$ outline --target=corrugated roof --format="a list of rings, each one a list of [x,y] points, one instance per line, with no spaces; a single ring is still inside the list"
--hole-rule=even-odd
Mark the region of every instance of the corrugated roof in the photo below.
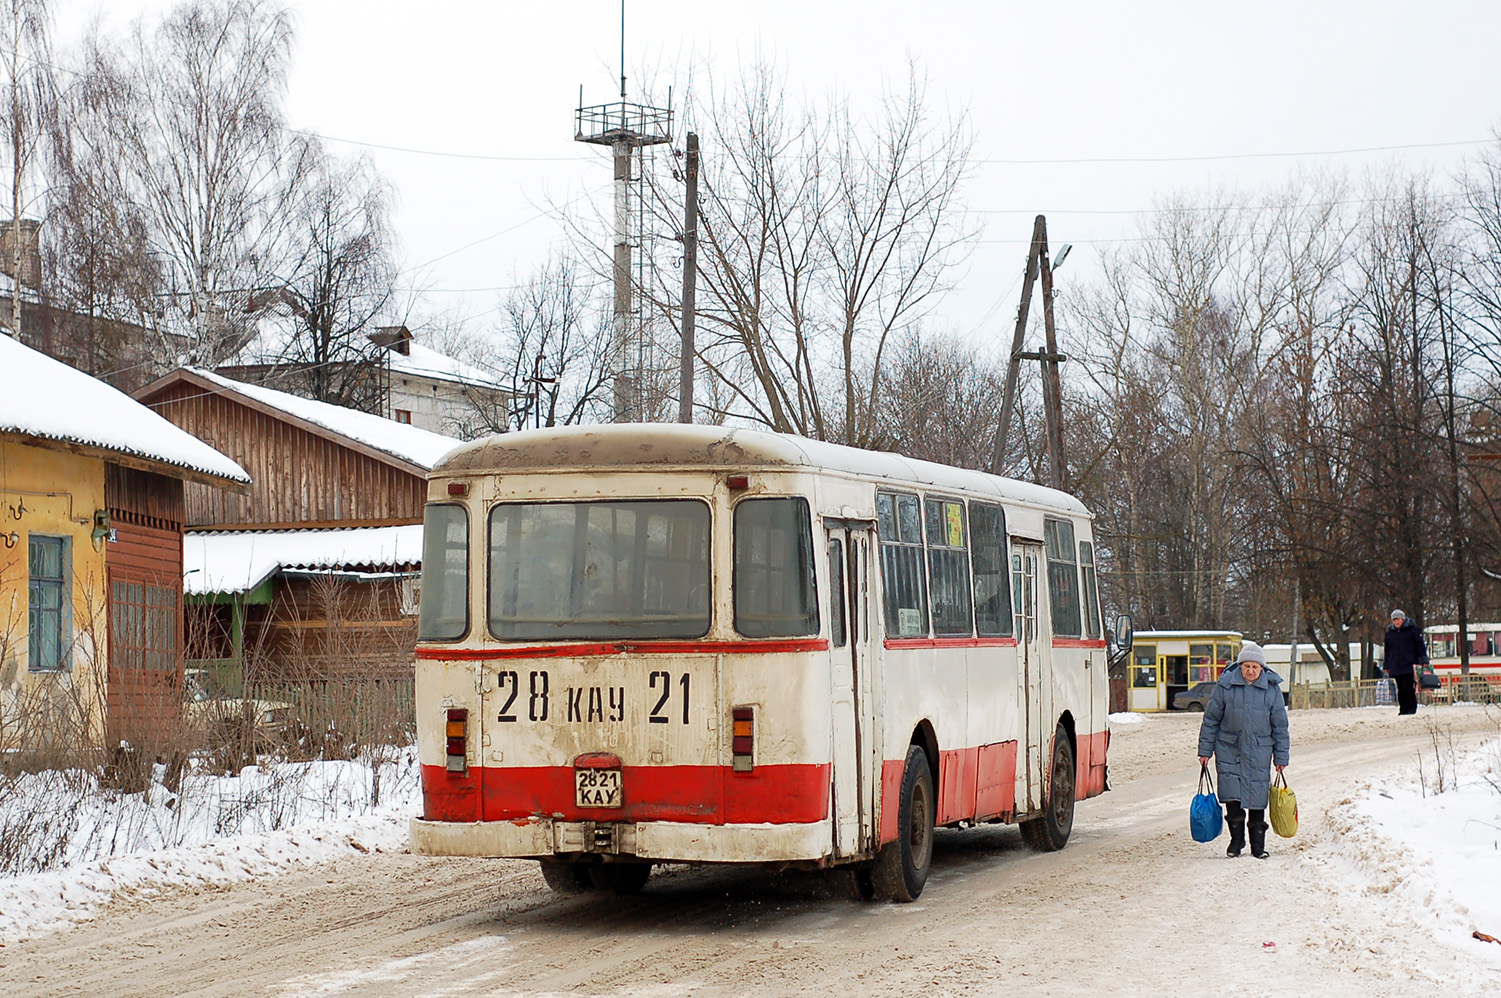
[[[416,525],[339,529],[268,531],[199,532],[184,535],[184,592],[190,595],[249,592],[277,571],[293,569],[389,569],[421,565],[423,526]]]

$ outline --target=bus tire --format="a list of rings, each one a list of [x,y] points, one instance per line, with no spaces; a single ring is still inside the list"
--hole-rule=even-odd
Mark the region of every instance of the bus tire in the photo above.
[[[1073,752],[1065,729],[1060,724],[1055,731],[1048,793],[1042,816],[1021,822],[1024,839],[1036,850],[1046,852],[1061,850],[1066,844],[1071,833],[1074,814],[1075,768]]]
[[[926,753],[921,746],[913,745],[909,749],[905,762],[898,811],[898,837],[883,847],[877,856],[871,875],[876,895],[891,901],[912,902],[920,896],[928,876],[933,848],[935,813],[933,785]]]
[[[646,862],[622,862],[598,865],[590,868],[589,875],[595,887],[601,890],[610,891],[617,895],[627,896],[639,893],[648,881],[653,864]]]
[[[582,893],[594,887],[587,865],[563,860],[540,860],[539,864],[542,876],[548,887],[555,893],[568,895]]]

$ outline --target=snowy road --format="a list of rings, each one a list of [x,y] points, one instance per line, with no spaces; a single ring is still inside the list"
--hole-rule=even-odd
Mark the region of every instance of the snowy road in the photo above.
[[[941,833],[927,890],[916,905],[849,901],[820,874],[767,876],[744,869],[659,871],[639,898],[560,898],[547,892],[531,862],[438,860],[375,853],[228,887],[181,890],[117,901],[95,921],[0,949],[0,994],[119,996],[597,995],[895,994],[1452,996],[1501,994],[1501,954],[1436,924],[1430,910],[1363,878],[1378,864],[1359,854],[1377,847],[1346,824],[1347,800],[1363,779],[1414,766],[1420,752],[1434,753],[1428,718],[1436,718],[1461,746],[1498,733],[1495,713],[1456,706],[1398,720],[1391,709],[1294,713],[1292,783],[1298,793],[1304,827],[1292,842],[1272,837],[1270,860],[1226,860],[1221,842],[1198,846],[1188,837],[1186,812],[1195,774],[1196,716],[1159,716],[1116,728],[1110,755],[1115,791],[1079,806],[1073,839],[1061,854],[1029,852],[1014,827]]]

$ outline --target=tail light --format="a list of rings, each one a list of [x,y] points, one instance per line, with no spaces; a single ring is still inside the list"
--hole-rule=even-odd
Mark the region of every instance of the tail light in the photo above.
[[[753,769],[754,741],[754,711],[751,706],[732,708],[732,771],[737,772],[747,772]]]
[[[467,725],[468,709],[456,708],[446,710],[446,768],[448,772],[461,774],[467,772]]]

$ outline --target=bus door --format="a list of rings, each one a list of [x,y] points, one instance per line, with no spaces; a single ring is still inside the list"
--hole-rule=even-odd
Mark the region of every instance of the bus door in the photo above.
[[[1043,545],[1012,538],[1013,605],[1016,609],[1015,632],[1018,644],[1018,696],[1022,706],[1024,747],[1019,745],[1018,778],[1026,783],[1017,789],[1017,810],[1030,812],[1041,809],[1043,780],[1047,765],[1043,754],[1051,749],[1052,723],[1043,698],[1049,689],[1045,658],[1047,653],[1044,623],[1040,614],[1039,573],[1043,555]]]
[[[831,675],[832,791],[834,818],[834,853],[838,858],[873,853],[877,843],[876,779],[880,771],[880,752],[875,721],[874,655],[872,649],[870,563],[873,549],[870,526],[846,521],[827,521],[826,563],[830,581],[824,601],[829,623]]]

